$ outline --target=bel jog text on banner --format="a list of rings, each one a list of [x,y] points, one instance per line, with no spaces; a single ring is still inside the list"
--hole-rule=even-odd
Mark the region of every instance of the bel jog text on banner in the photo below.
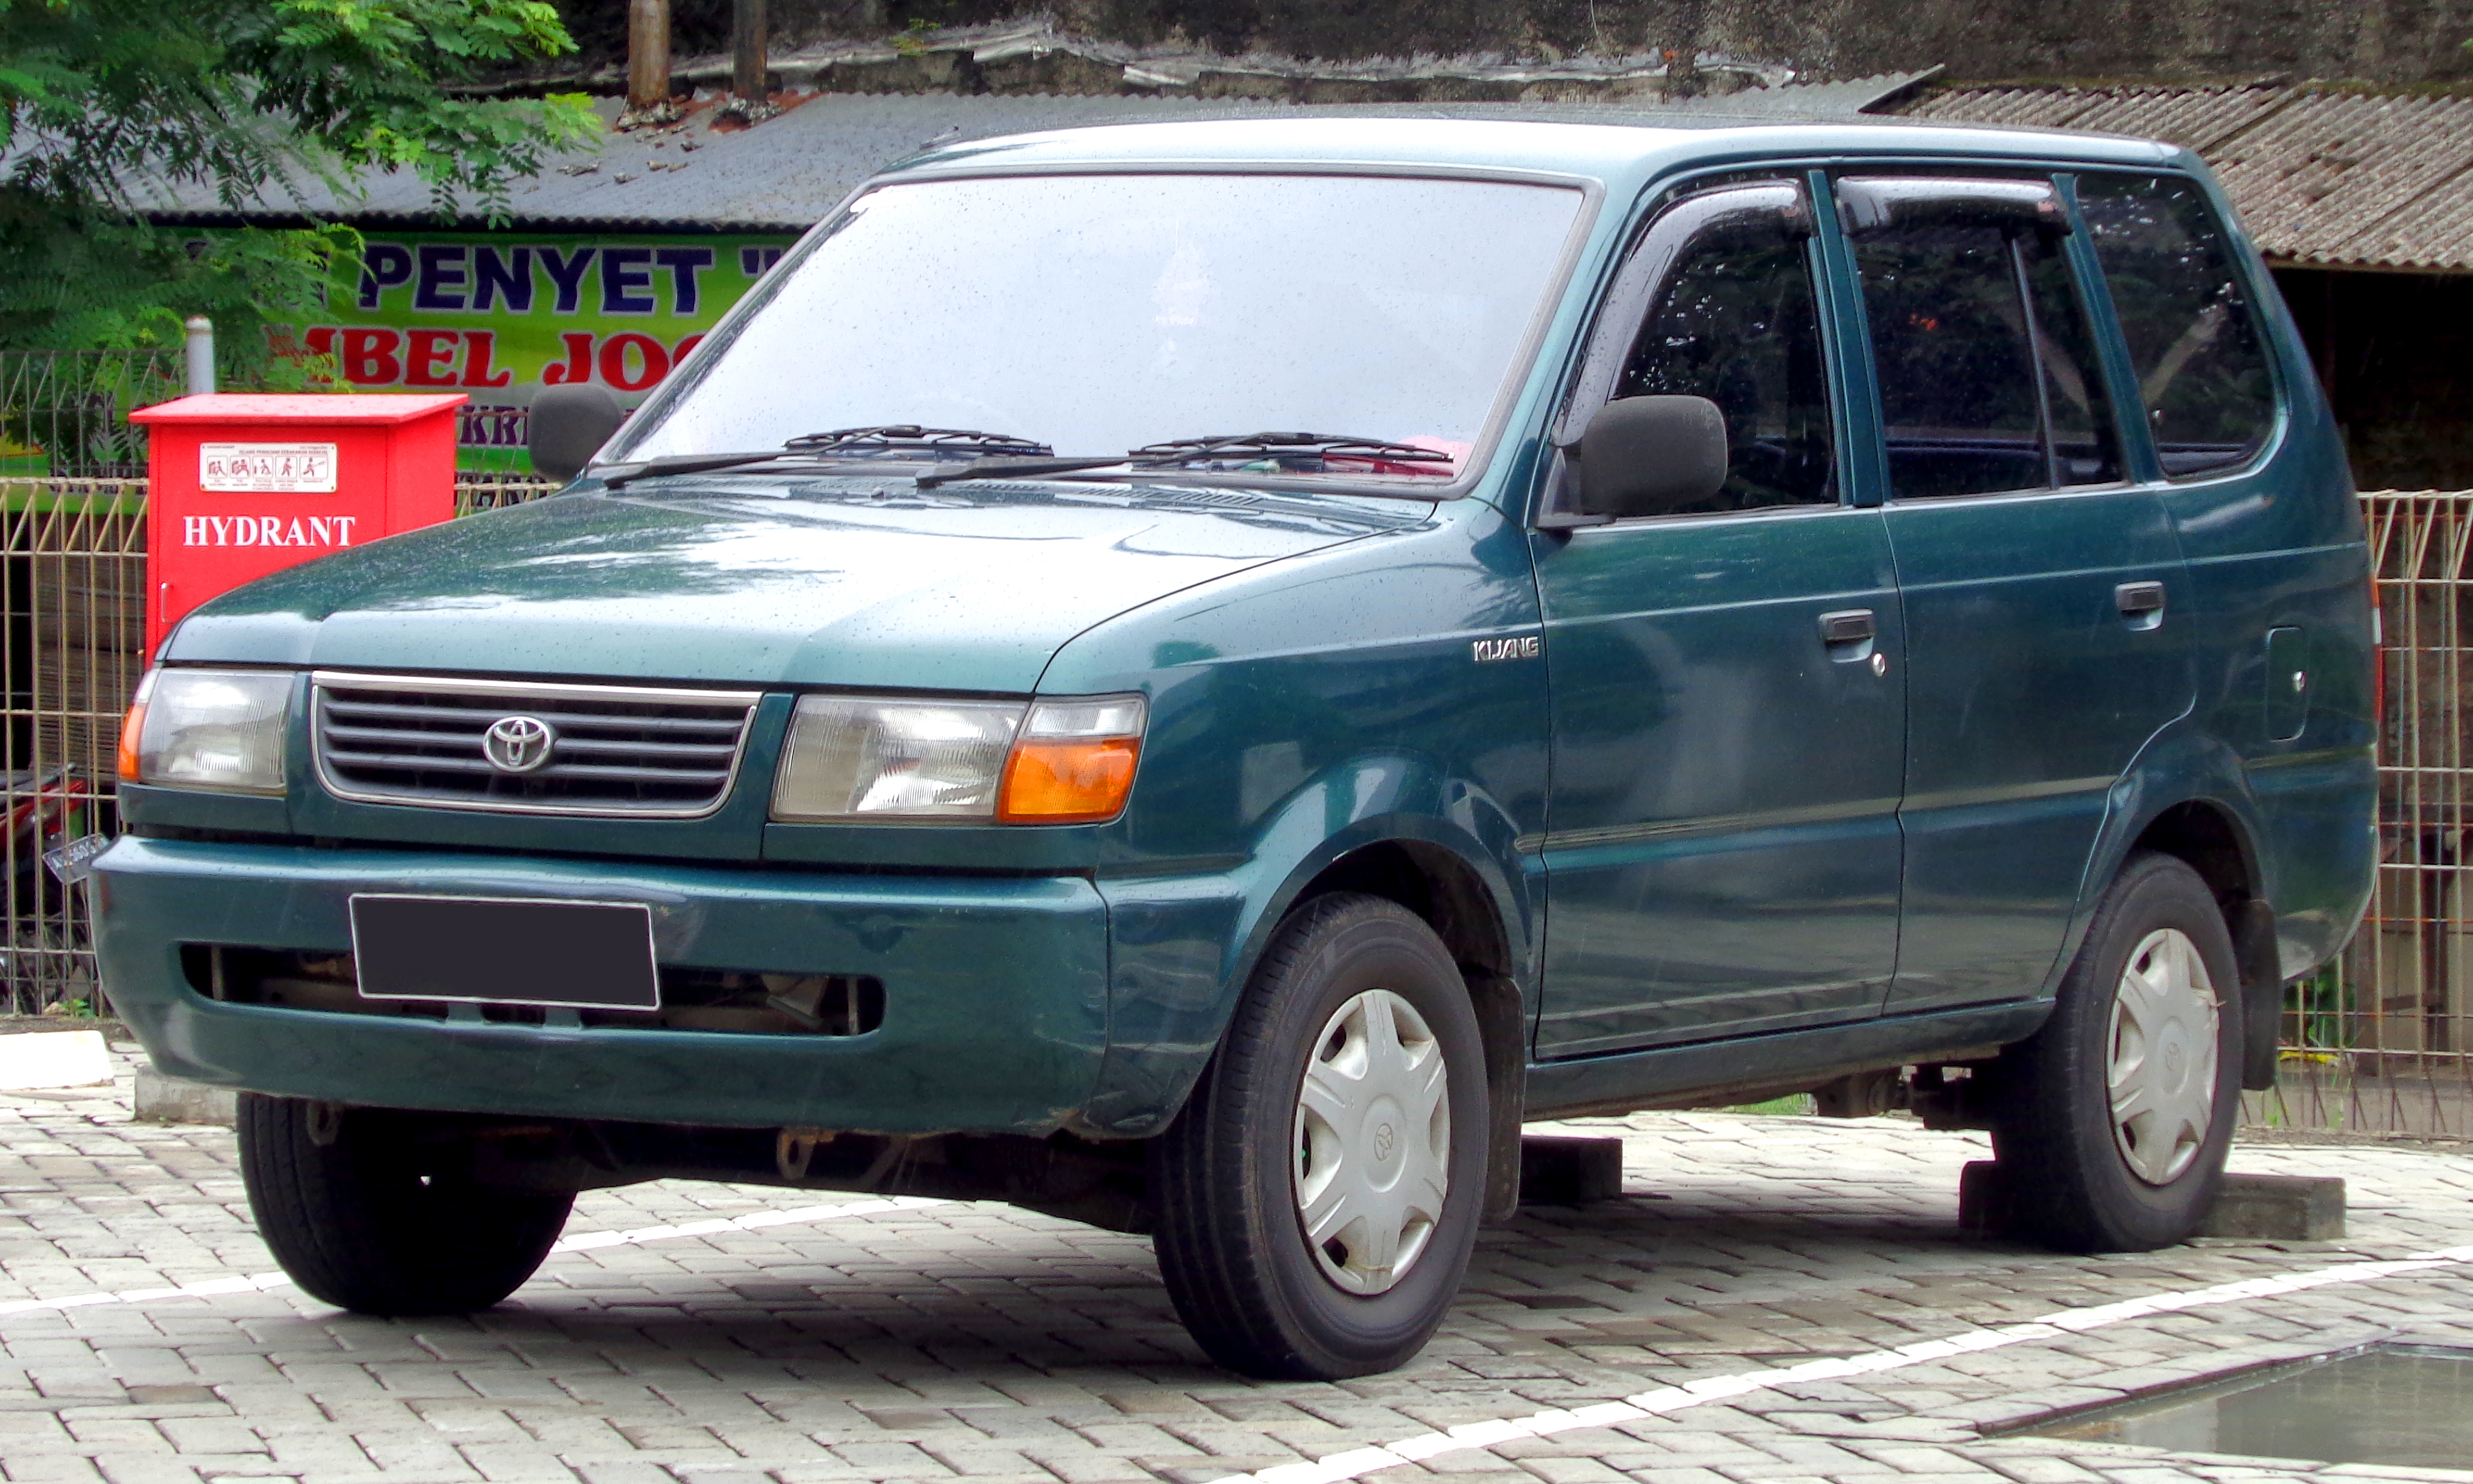
[[[323,320],[301,331],[300,342],[313,355],[331,356],[342,380],[359,391],[463,391],[472,399],[460,413],[458,441],[468,454],[522,448],[528,406],[539,388],[590,381],[607,386],[631,403],[657,386],[731,306],[771,267],[794,238],[784,234],[558,235],[533,233],[402,232],[368,236],[360,271],[332,284]]]

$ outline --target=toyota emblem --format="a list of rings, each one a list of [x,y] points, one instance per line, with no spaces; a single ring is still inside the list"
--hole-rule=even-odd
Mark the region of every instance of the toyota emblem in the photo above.
[[[519,774],[535,771],[548,761],[557,736],[551,727],[540,718],[527,715],[502,717],[488,727],[483,739],[483,754],[493,767],[505,773]]]

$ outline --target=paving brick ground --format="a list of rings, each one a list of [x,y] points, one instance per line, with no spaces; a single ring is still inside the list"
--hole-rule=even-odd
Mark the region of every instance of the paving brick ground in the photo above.
[[[885,1211],[560,1254],[504,1307],[470,1319],[390,1323],[338,1314],[286,1288],[0,1314],[0,1475],[15,1484],[195,1484],[201,1480],[666,1484],[926,1480],[1202,1484],[1461,1424],[1597,1402],[1694,1379],[1869,1352],[2081,1306],[2473,1243],[2473,1158],[2405,1147],[2241,1147],[2236,1169],[2346,1176],[2353,1233],[2344,1243],[2210,1242],[2135,1257],[2069,1258],[1958,1235],[1957,1172],[1984,1143],[1896,1123],[1659,1113],[1565,1127],[1626,1137],[1626,1196],[1580,1210],[1535,1209],[1485,1236],[1462,1302],[1424,1358],[1398,1374],[1337,1385],[1250,1383],[1208,1367],[1175,1324],[1146,1242],[988,1205]],[[2378,1476],[2473,1481],[2473,1474],[2226,1458],[1996,1434],[2024,1420],[2233,1368],[2390,1337],[2473,1345],[2473,1264],[2143,1317],[1884,1373],[1770,1389],[1658,1417],[1465,1449],[1366,1475],[1388,1484],[1429,1473],[1508,1484],[1587,1484],[1627,1476],[1672,1484],[1859,1484],[1890,1476],[1996,1484],[2146,1484]],[[248,1218],[228,1132],[131,1123],[126,1077],[112,1094],[0,1094],[0,1303],[191,1284],[272,1268]],[[758,1187],[666,1183],[583,1197],[570,1233],[624,1231],[809,1205],[818,1198]],[[1313,1484],[1304,1469],[1269,1484]]]

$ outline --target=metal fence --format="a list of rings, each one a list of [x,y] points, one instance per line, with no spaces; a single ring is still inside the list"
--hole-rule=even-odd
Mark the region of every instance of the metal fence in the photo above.
[[[0,552],[5,552],[5,588],[0,588],[0,673],[7,676],[7,704],[0,737],[0,796],[7,807],[7,839],[0,846],[0,873],[9,884],[5,911],[0,911],[0,969],[14,1011],[92,1007],[94,979],[82,895],[43,865],[41,854],[87,833],[117,828],[111,802],[118,716],[138,678],[144,638],[144,480],[60,480],[0,482]]]
[[[72,351],[0,350],[0,475],[49,475],[76,479],[142,478],[147,470],[145,431],[126,421],[129,411],[180,396],[184,391],[181,358],[173,351],[131,349]]]
[[[2246,1116],[2254,1125],[2419,1136],[2473,1136],[2473,491],[2379,491],[2363,496],[2383,595],[2387,701],[2381,746],[2381,868],[2370,914],[2340,964],[2296,989],[2286,1006],[2282,1087],[2248,1099]],[[9,814],[0,865],[10,885],[0,921],[0,1009],[27,1013],[96,1003],[83,890],[64,886],[41,857],[72,838],[117,828],[113,791],[118,723],[142,664],[145,567],[143,479],[0,478],[0,546],[7,580],[0,591],[0,667],[9,679],[0,722],[0,795]],[[536,497],[555,486],[519,476],[459,475],[459,516]]]
[[[2276,1127],[2425,1137],[2473,1137],[2473,491],[2376,491],[2363,496],[2381,598],[2385,704],[2380,739],[2380,865],[2370,912],[2341,959],[2287,999],[2279,1088],[2248,1099],[2251,1121]]]
[[[39,1014],[98,1009],[84,897],[43,859],[84,835],[116,831],[116,753],[120,719],[142,671],[145,627],[145,481],[141,478],[0,478],[0,673],[6,676],[6,706],[0,708],[0,802],[7,810],[6,838],[0,841],[0,875],[9,885],[0,912],[0,1013]],[[557,486],[520,476],[459,475],[456,505],[459,517],[537,497]]]

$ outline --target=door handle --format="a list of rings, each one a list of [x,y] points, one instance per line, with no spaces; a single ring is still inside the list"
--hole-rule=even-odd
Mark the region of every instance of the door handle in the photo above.
[[[1835,646],[1860,643],[1876,637],[1876,622],[1873,610],[1865,609],[1823,612],[1818,618],[1820,634],[1825,644]]]
[[[2168,603],[2165,584],[2155,581],[2121,583],[2115,589],[2116,608],[2121,616],[2136,629],[2150,629],[2160,625]]]

